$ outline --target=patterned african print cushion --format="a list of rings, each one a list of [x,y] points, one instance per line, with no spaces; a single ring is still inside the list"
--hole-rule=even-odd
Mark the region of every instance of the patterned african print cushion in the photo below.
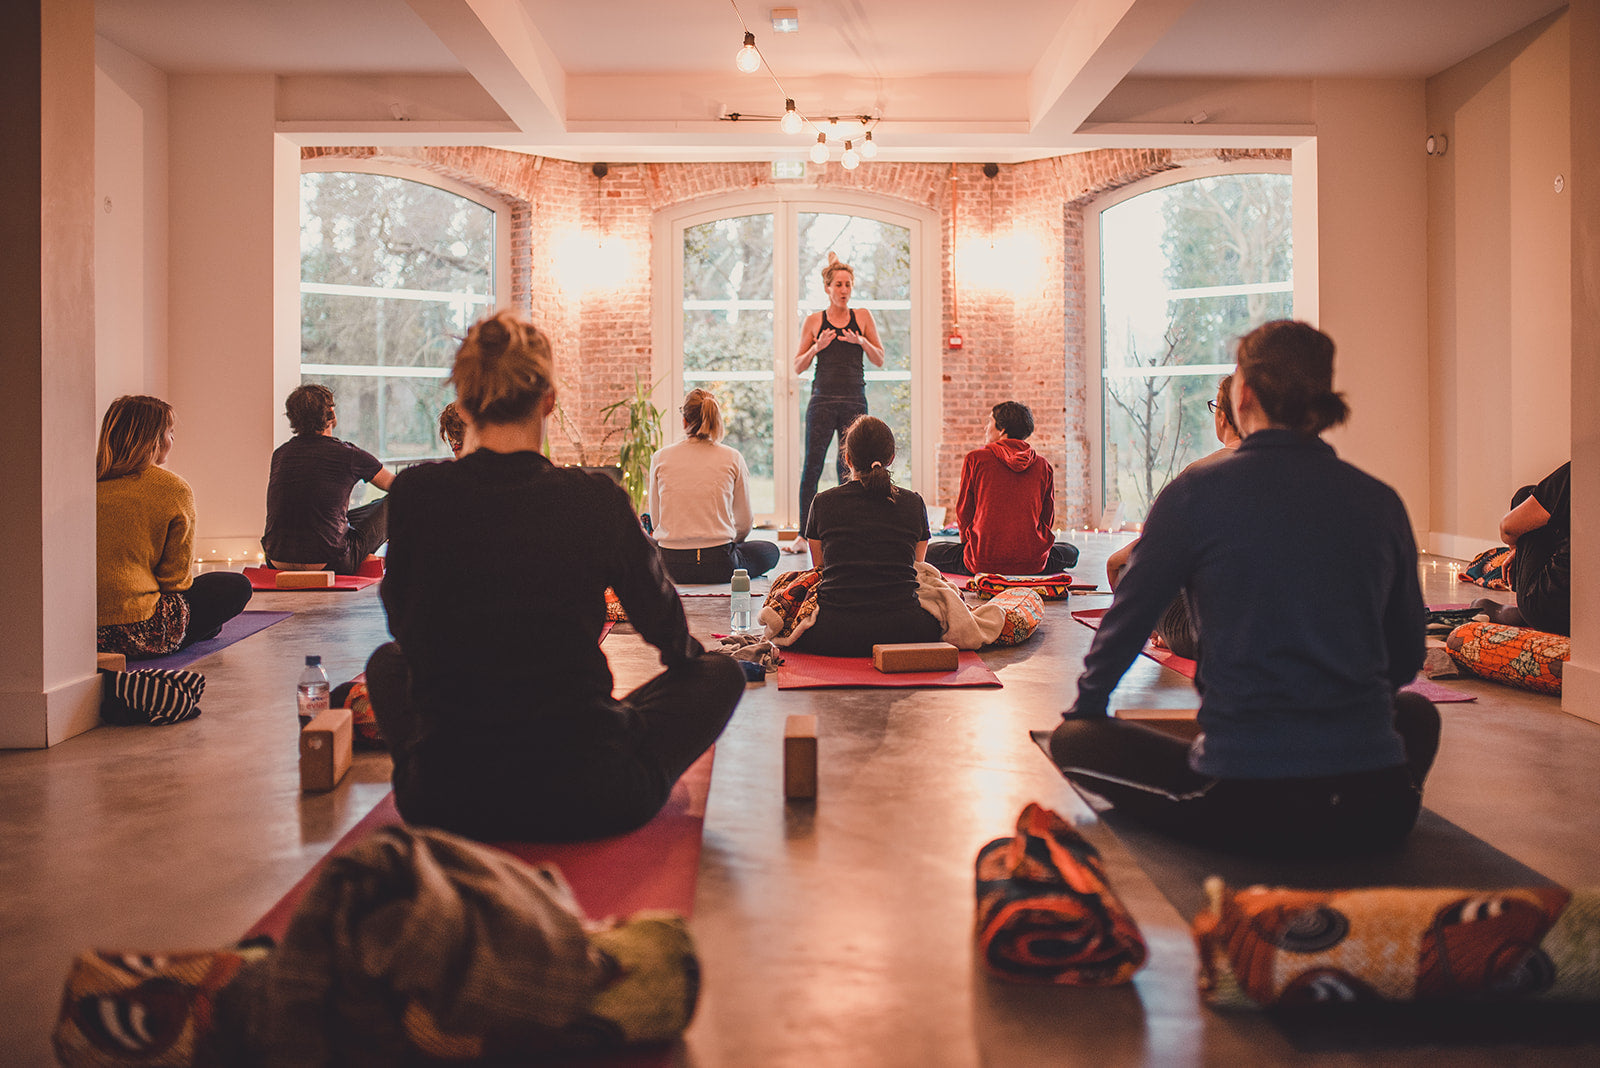
[[[978,951],[991,973],[1016,981],[1087,986],[1127,983],[1146,959],[1146,945],[1130,913],[1109,887],[1096,850],[1056,813],[1030,802],[1019,816],[1015,836],[993,840],[981,849],[976,862],[976,938]]]
[[[989,598],[1005,590],[1017,588],[1032,590],[1045,599],[1064,599],[1069,596],[1072,580],[1071,574],[1063,572],[1054,575],[1019,577],[1012,577],[991,573],[980,573],[968,581],[965,588],[979,593],[980,597]]]
[[[1540,693],[1560,695],[1563,664],[1570,656],[1570,641],[1568,637],[1534,630],[1486,622],[1471,622],[1455,628],[1446,640],[1446,648],[1452,658],[1463,670],[1483,678]]]
[[[1479,554],[1463,569],[1458,573],[1458,579],[1491,589],[1506,591],[1512,588],[1510,581],[1511,574],[1510,567],[1515,551],[1509,547],[1501,546],[1490,548]]]
[[[1002,609],[1005,614],[1000,635],[989,644],[1000,646],[1018,645],[1027,640],[1039,626],[1043,617],[1043,606],[1041,595],[1034,589],[1017,588],[1002,591],[995,595],[989,603]]]
[[[1496,890],[1441,888],[1372,888],[1324,891],[1255,887],[1231,892],[1215,877],[1206,884],[1211,907],[1198,914],[1192,924],[1201,959],[1200,989],[1208,1005],[1227,1008],[1295,1007],[1341,1003],[1469,1000],[1474,1002],[1523,1000],[1590,1001],[1600,999],[1600,889],[1571,891],[1554,885]]]

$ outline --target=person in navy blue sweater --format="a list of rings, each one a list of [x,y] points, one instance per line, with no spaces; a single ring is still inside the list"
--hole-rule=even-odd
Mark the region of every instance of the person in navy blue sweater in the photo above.
[[[1230,849],[1281,856],[1350,853],[1394,847],[1409,833],[1419,813],[1423,781],[1437,752],[1440,720],[1431,702],[1400,691],[1423,664],[1425,618],[1411,525],[1400,497],[1388,486],[1340,459],[1318,435],[1349,415],[1343,397],[1332,390],[1333,341],[1306,323],[1282,320],[1267,323],[1240,340],[1230,399],[1244,439],[1231,461],[1184,472],[1158,496],[1084,664],[1076,701],[1051,736],[1051,755],[1071,781],[1111,801],[1116,809],[1170,833]],[[1198,735],[1190,741],[1108,716],[1108,697],[1178,591],[1185,592],[1200,622]]]

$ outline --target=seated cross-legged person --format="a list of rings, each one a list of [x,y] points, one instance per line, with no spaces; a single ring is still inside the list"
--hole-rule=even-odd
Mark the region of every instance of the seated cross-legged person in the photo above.
[[[797,651],[844,657],[870,656],[873,645],[940,641],[942,623],[919,604],[915,563],[924,558],[929,532],[925,504],[918,493],[894,486],[888,469],[895,457],[894,434],[881,419],[861,415],[845,431],[842,450],[851,477],[843,485],[821,492],[812,501],[804,533],[821,574],[814,620],[789,647]]]
[[[653,457],[649,474],[650,514],[654,524],[654,534],[669,575],[679,583],[727,583],[736,569],[744,569],[752,577],[766,574],[777,562],[780,553],[775,543],[746,540],[753,526],[747,463],[739,451],[721,443],[725,430],[719,406],[712,393],[694,388],[681,406],[685,440],[659,450]]]
[[[375,716],[394,759],[393,784],[404,819],[480,839],[574,840],[620,834],[648,822],[664,805],[677,778],[717,740],[745,688],[740,664],[691,638],[680,601],[625,492],[608,477],[556,466],[539,452],[555,398],[551,349],[543,332],[507,311],[474,324],[455,359],[452,377],[473,448],[454,462],[416,465],[396,475],[390,497],[390,542],[381,593],[394,641],[379,648],[367,663],[367,679]],[[638,635],[658,650],[665,671],[619,699],[601,640],[607,587],[614,590]]]
[[[1031,411],[1020,402],[1008,401],[994,406],[986,433],[986,447],[968,453],[964,461],[956,511],[956,525],[961,537],[959,542],[935,542],[928,545],[927,561],[943,572],[955,574],[995,573],[1013,575],[1051,574],[1067,570],[1077,563],[1077,546],[1055,541],[1054,476],[1052,466],[1026,442],[1035,427]]]
[[[329,570],[342,575],[355,575],[363,561],[386,541],[387,499],[382,499],[354,509],[347,508],[354,484],[365,480],[380,490],[388,490],[394,476],[377,458],[356,446],[332,436],[337,423],[332,391],[321,385],[302,385],[289,394],[285,408],[294,436],[273,452],[268,484],[266,525],[262,543],[269,566],[284,570]]]
[[[1511,581],[1518,600],[1515,605],[1502,605],[1491,599],[1480,599],[1472,605],[1488,613],[1494,622],[1568,636],[1571,624],[1570,461],[1565,463],[1536,485],[1521,487],[1511,501],[1512,508],[1500,519],[1501,540],[1516,550],[1511,559]]]
[[[1107,799],[1122,813],[1176,835],[1232,849],[1272,855],[1345,854],[1394,847],[1409,833],[1419,813],[1423,782],[1437,751],[1440,721],[1434,705],[1416,694],[1399,692],[1423,664],[1425,618],[1410,520],[1393,489],[1339,459],[1319,434],[1344,420],[1349,409],[1332,387],[1333,343],[1304,322],[1274,321],[1241,339],[1231,388],[1233,410],[1244,439],[1233,458],[1179,475],[1152,504],[1133,563],[1124,573],[1079,677],[1077,700],[1051,736],[1051,755],[1071,781]],[[1201,624],[1199,734],[1191,743],[1107,714],[1110,695],[1178,589],[1185,590]]]
[[[138,658],[163,655],[216,636],[224,623],[241,613],[253,595],[248,577],[228,570],[191,576],[196,517],[193,493],[185,480],[162,467],[173,444],[175,420],[171,404],[151,396],[122,396],[113,401],[104,415],[97,453],[97,650]]]

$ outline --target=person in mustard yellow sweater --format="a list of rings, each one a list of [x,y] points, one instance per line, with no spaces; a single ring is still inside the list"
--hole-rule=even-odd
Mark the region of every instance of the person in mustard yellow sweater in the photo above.
[[[191,578],[195,516],[194,496],[186,481],[161,467],[173,445],[175,420],[171,404],[151,396],[121,396],[110,404],[102,421],[97,454],[97,642],[98,651],[122,653],[131,659],[163,655],[217,635],[223,624],[241,612],[252,596],[249,579],[237,572],[213,572]]]

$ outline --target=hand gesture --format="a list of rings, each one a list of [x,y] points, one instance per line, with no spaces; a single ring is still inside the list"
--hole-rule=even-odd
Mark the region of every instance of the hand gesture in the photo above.
[[[849,344],[858,345],[862,345],[862,337],[859,332],[846,329],[839,331],[839,335]]]
[[[831,345],[835,338],[839,335],[838,331],[831,327],[825,327],[817,336],[817,349],[819,352]]]

